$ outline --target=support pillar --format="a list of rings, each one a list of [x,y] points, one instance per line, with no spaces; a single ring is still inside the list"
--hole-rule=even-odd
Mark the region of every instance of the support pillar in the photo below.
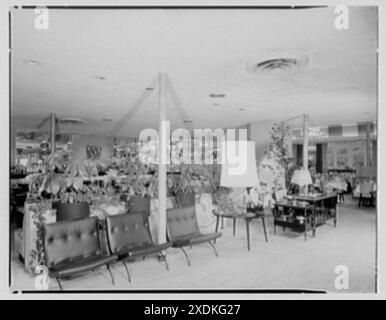
[[[54,113],[51,113],[50,116],[50,136],[51,144],[50,142],[51,148],[51,155],[55,153],[56,149],[56,117]]]
[[[366,167],[370,167],[372,166],[371,151],[371,134],[370,130],[371,130],[370,122],[367,122],[366,127],[366,146],[365,151],[366,149],[365,158],[365,165]]]
[[[166,242],[166,210],[167,188],[167,174],[166,170],[167,154],[167,143],[168,139],[167,134],[167,128],[166,121],[167,117],[166,110],[166,98],[167,94],[166,89],[166,80],[167,78],[165,73],[159,73],[158,79],[159,83],[159,148],[158,152],[159,156],[158,173],[158,214],[157,237],[157,242],[158,244]]]
[[[308,133],[309,117],[308,114],[304,114],[303,125],[303,167],[304,169],[308,169],[308,144],[309,140]]]

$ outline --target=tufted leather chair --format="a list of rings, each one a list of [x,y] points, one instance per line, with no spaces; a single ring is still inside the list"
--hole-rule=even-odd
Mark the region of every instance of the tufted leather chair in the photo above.
[[[97,220],[96,218],[88,218],[74,221],[65,221],[48,224],[44,226],[44,241],[46,266],[48,267],[50,276],[57,278],[60,289],[62,288],[59,278],[68,277],[106,265],[114,285],[114,280],[109,265],[117,261],[117,256],[113,255],[103,255],[101,249],[99,238]]]
[[[185,207],[169,209],[167,211],[167,224],[168,238],[173,243],[173,247],[180,248],[183,252],[187,260],[188,265],[190,266],[190,260],[184,248],[186,246],[190,246],[202,243],[207,242],[211,245],[217,257],[218,255],[214,245],[211,241],[217,238],[221,237],[221,233],[202,234],[199,229],[194,205],[189,207]]]
[[[150,215],[150,198],[148,197],[140,197],[132,196],[134,197],[130,197],[126,204],[127,206],[127,212],[130,214],[137,213],[141,213],[147,221]]]
[[[182,207],[186,207],[195,206],[195,193],[193,192],[184,192],[186,193],[181,192],[176,195],[176,199],[180,206]]]
[[[111,254],[116,254],[125,267],[129,282],[131,282],[130,274],[124,260],[128,258],[132,258],[140,256],[144,257],[147,255],[157,253],[163,257],[167,268],[168,269],[166,258],[162,251],[170,247],[171,243],[156,244],[152,241],[149,229],[148,220],[144,217],[143,213],[130,213],[128,214],[123,214],[106,217],[107,232],[108,244]]]

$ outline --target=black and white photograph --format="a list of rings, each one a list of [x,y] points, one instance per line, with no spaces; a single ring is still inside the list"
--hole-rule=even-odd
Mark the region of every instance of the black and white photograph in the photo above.
[[[18,6],[9,7],[9,114],[9,292],[134,292],[171,291],[262,292],[377,293],[378,123],[378,5],[322,5],[314,6],[198,7]]]

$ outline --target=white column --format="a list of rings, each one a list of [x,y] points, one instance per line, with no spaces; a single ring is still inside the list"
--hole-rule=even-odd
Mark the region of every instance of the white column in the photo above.
[[[166,109],[166,73],[159,73],[158,79],[159,83],[159,163],[158,170],[159,168],[158,181],[158,203],[159,210],[158,214],[157,237],[157,242],[158,244],[166,242],[166,208],[167,186],[167,174],[166,170],[167,148],[167,126],[165,122],[167,118]]]
[[[56,150],[56,117],[54,113],[51,113],[50,116],[50,128],[51,146],[51,154],[54,154]]]
[[[371,130],[370,124],[372,123],[368,122],[367,121],[366,128],[366,140],[365,145],[366,143],[365,156],[365,165],[366,167],[370,167],[372,166],[371,151],[371,135],[370,128]]]
[[[308,128],[309,118],[308,114],[304,114],[303,125],[303,167],[304,169],[308,169],[308,140],[309,142],[308,133]]]

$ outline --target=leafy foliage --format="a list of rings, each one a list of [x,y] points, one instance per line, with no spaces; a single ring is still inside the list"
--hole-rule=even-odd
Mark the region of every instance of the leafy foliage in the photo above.
[[[289,168],[291,161],[289,154],[289,148],[292,146],[288,146],[287,141],[290,134],[290,130],[289,126],[285,126],[284,124],[280,124],[274,123],[270,132],[271,140],[267,154],[268,159],[272,159],[284,169],[285,178],[286,184],[288,187],[290,177],[288,174]]]

